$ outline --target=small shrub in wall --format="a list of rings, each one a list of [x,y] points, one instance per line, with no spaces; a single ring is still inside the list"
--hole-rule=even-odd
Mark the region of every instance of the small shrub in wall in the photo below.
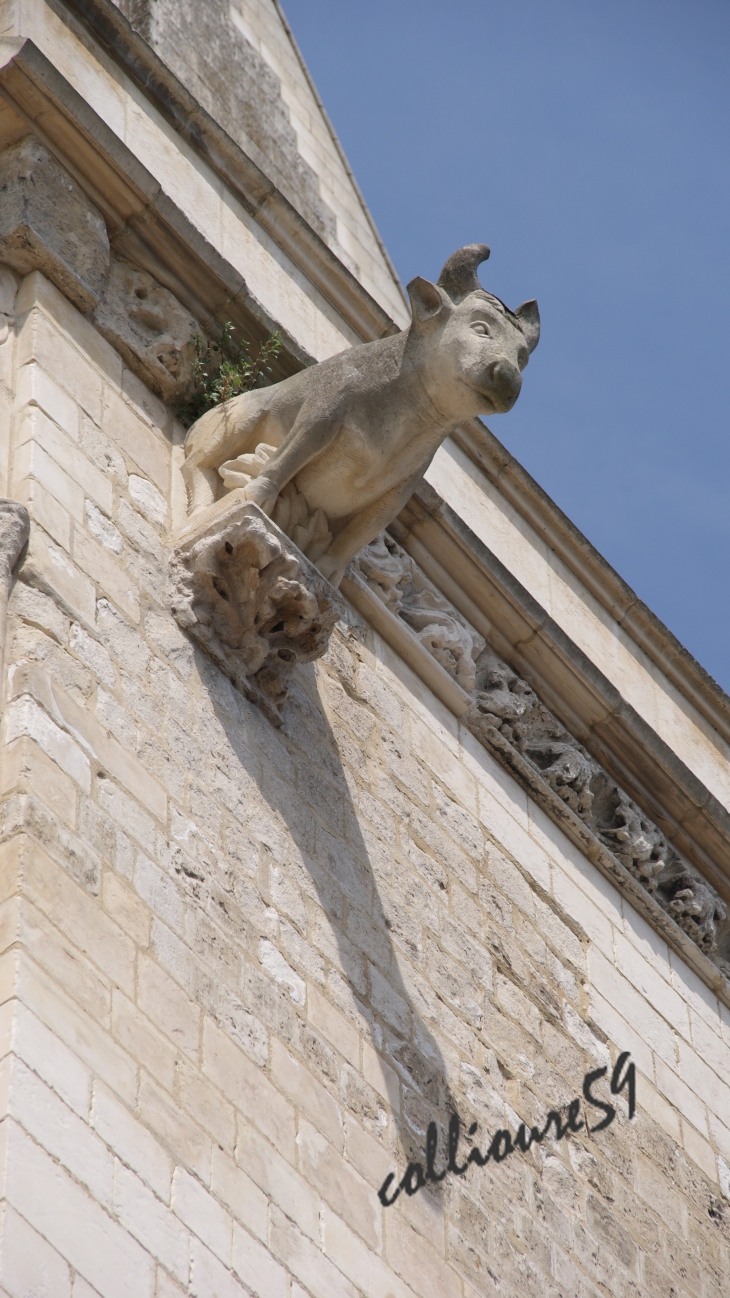
[[[282,342],[278,330],[271,332],[254,354],[248,342],[235,340],[235,328],[229,320],[223,325],[220,339],[210,341],[197,333],[192,339],[196,352],[190,393],[186,402],[178,408],[177,414],[183,424],[188,428],[205,412],[239,394],[263,386],[271,372],[270,362],[281,352]]]

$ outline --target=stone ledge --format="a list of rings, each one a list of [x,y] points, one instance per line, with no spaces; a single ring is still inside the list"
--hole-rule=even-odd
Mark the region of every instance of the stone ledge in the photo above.
[[[259,507],[245,500],[242,488],[231,493],[190,521],[175,537],[169,565],[169,588],[171,607],[180,626],[191,634],[236,686],[260,705],[273,724],[281,724],[281,709],[286,699],[288,678],[295,665],[319,659],[326,651],[334,624],[347,613],[345,601],[310,561]]]
[[[62,21],[73,30],[79,22],[176,132],[226,185],[250,214],[363,341],[399,332],[386,310],[379,304],[254,162],[210,116],[129,23],[113,0],[48,0]]]
[[[677,849],[687,856],[730,904],[730,813],[678,756],[624,699],[615,687],[427,482],[423,482],[389,530],[425,573],[532,688],[563,724],[648,814]]]
[[[147,272],[176,298],[209,333],[229,319],[243,337],[257,343],[278,326],[285,348],[272,367],[275,379],[286,377],[314,359],[253,297],[242,276],[207,240],[163,191],[157,180],[28,38],[14,48],[7,43],[0,57],[0,91],[4,104],[0,120],[0,147],[9,147],[28,134],[31,123],[41,118],[46,146],[103,215],[116,255]]]
[[[536,534],[560,559],[617,623],[699,713],[726,741],[730,742],[730,697],[710,676],[673,634],[636,594],[480,419],[474,419],[460,426],[452,435],[454,443],[480,468]]]
[[[713,959],[703,948],[703,935],[692,919],[692,910],[702,910],[700,903],[715,898],[724,916],[722,904],[703,879],[688,872],[678,880],[689,885],[687,917],[681,914],[683,893],[678,893],[678,903],[661,904],[652,877],[653,860],[642,866],[642,852],[631,870],[620,858],[627,846],[617,839],[615,851],[604,843],[578,797],[587,776],[603,772],[575,742],[546,746],[566,750],[579,759],[576,769],[564,765],[565,754],[559,754],[557,764],[543,772],[520,748],[511,735],[501,733],[503,722],[499,715],[491,715],[499,701],[496,695],[477,690],[469,695],[433,656],[433,652],[388,604],[386,592],[371,578],[368,583],[362,561],[365,550],[348,568],[341,588],[360,613],[475,738],[485,746],[535,802],[721,1000],[730,1008],[730,983],[726,977],[727,961]],[[714,923],[710,922],[704,940],[717,955],[714,940]],[[662,836],[654,828],[658,843]],[[520,702],[517,693],[511,702]]]

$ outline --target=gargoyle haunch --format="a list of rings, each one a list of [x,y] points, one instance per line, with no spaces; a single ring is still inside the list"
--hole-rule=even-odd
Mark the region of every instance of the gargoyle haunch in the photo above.
[[[240,395],[201,416],[186,438],[184,472],[191,515],[213,503],[223,491],[242,487],[244,499],[254,502],[280,526],[337,587],[349,561],[393,520],[412,494],[442,441],[458,423],[473,416],[509,411],[520,393],[522,372],[540,336],[537,302],[527,301],[514,312],[480,287],[476,267],[490,255],[485,244],[473,244],[456,251],[446,263],[436,285],[418,276],[408,286],[413,322],[404,332],[347,350],[275,385]]]

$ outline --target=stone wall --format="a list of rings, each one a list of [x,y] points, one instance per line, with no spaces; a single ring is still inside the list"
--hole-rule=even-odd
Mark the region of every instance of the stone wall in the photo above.
[[[396,276],[347,163],[274,0],[205,0],[119,0],[119,7],[165,63],[240,146],[244,148],[318,234],[399,323],[405,322],[404,300]]]
[[[730,1268],[730,1014],[355,612],[337,627],[324,661],[296,669],[283,726],[276,730],[177,628],[163,578],[168,530],[184,516],[179,468],[181,428],[88,321],[37,272],[21,283],[0,365],[10,410],[7,433],[9,490],[33,515],[30,547],[12,596],[0,785],[3,870],[1,957],[5,1200],[0,1286],[8,1296],[268,1298],[465,1298],[495,1294],[722,1298]],[[629,1120],[625,1092],[613,1099],[619,1115],[606,1129],[553,1138],[383,1207],[377,1193],[387,1176],[424,1157],[427,1125],[437,1122],[441,1168],[450,1113],[486,1148],[493,1131],[534,1124],[581,1094],[585,1074],[612,1065],[628,1049],[637,1065],[637,1113]],[[580,1121],[600,1119],[581,1098]],[[610,1099],[605,1077],[593,1093]]]

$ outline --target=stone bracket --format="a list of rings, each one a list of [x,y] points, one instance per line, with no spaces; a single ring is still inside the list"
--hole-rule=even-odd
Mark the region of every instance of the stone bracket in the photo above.
[[[22,276],[38,268],[84,313],[94,308],[99,301],[109,262],[109,242],[104,219],[72,177],[34,136],[28,135],[0,154],[0,191],[3,197],[0,212],[0,259]]]
[[[176,619],[245,694],[260,705],[273,724],[282,724],[281,710],[287,695],[288,678],[295,665],[312,661],[325,654],[335,623],[347,614],[346,602],[312,563],[259,507],[245,500],[242,489],[235,490],[189,521],[174,540],[168,571],[170,601]]]

